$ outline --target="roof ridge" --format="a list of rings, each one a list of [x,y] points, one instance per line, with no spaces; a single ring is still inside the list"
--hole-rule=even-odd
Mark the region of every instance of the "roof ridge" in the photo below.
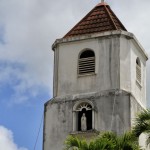
[[[113,24],[116,29],[117,31],[118,29],[115,23],[108,10],[106,6],[104,4],[104,7],[106,10]]]
[[[110,7],[111,14],[112,13],[114,15],[119,22],[120,24],[124,29],[124,30],[128,31],[127,30],[122,23],[115,14]]]

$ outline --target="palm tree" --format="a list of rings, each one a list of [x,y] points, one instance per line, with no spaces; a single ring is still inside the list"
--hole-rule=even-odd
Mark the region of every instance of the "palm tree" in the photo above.
[[[105,132],[101,134],[95,139],[94,139],[88,143],[85,139],[80,139],[76,137],[70,136],[67,139],[65,143],[65,150],[69,150],[71,148],[77,148],[77,150],[140,150],[137,139],[131,132],[126,133],[120,136],[117,136],[115,133],[111,132]]]
[[[118,150],[140,150],[141,149],[139,145],[137,137],[135,137],[135,135],[131,132],[126,132],[126,133],[121,136],[120,136],[118,141],[120,141],[118,144],[119,147]]]
[[[145,133],[147,136],[147,140],[146,142],[148,146],[150,143],[150,109],[146,109],[148,110],[143,110],[143,111],[139,113],[135,119],[135,124],[133,128],[133,133],[134,133],[136,137],[138,137],[143,133]]]
[[[115,146],[112,140],[104,137],[102,135],[104,134],[100,135],[94,140],[89,143],[89,149],[87,150],[114,150]]]
[[[89,143],[84,139],[79,138],[71,136],[69,136],[65,142],[65,150],[70,150],[71,147],[72,149],[73,150],[114,150],[114,144],[109,140],[105,138],[102,138],[100,137],[95,140],[90,141]]]
[[[132,132],[127,132],[123,134],[118,136],[118,135],[112,132],[106,132],[100,137],[108,139],[109,141],[114,142],[112,143],[116,146],[114,146],[114,150],[140,150],[140,148],[138,144],[138,140],[134,135]]]

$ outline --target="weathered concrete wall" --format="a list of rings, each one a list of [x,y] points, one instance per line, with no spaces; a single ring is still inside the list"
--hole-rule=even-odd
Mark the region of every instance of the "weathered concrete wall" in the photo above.
[[[55,51],[54,77],[54,96],[61,96],[69,94],[76,94],[106,90],[120,88],[127,91],[132,93],[141,104],[144,108],[146,105],[146,63],[147,59],[143,51],[143,50],[137,42],[133,37],[128,38],[124,34],[118,35],[111,35],[111,33],[108,37],[104,36],[100,37],[81,40],[77,40],[73,41],[59,43]],[[95,75],[85,76],[78,76],[77,70],[78,68],[78,59],[80,52],[86,48],[91,49],[95,52],[96,60],[96,68]],[[141,88],[138,87],[136,83],[136,60],[139,56],[141,63],[142,72],[142,77]]]
[[[131,94],[130,98],[130,102],[131,108],[130,107],[131,115],[130,113],[131,117],[131,127],[135,126],[134,125],[135,116],[136,118],[138,113],[139,113],[144,109],[141,105],[135,98],[135,96],[134,98]],[[145,134],[141,134],[139,138],[139,143],[142,148],[146,150],[148,150],[150,149],[146,147],[146,135]]]
[[[132,125],[132,120],[135,116],[135,115],[139,110],[139,106],[145,108],[146,106],[146,71],[145,69],[147,57],[144,51],[135,38],[131,33],[120,31],[111,31],[89,36],[78,37],[67,39],[60,39],[59,43],[54,44],[55,53],[54,72],[54,99],[45,105],[44,135],[44,150],[61,150],[63,146],[63,143],[67,136],[69,134],[73,132],[73,121],[74,123],[73,107],[75,103],[81,100],[88,100],[92,102],[95,106],[94,113],[94,125],[93,129],[100,131],[112,130],[119,134],[123,133],[125,131],[130,129]],[[94,75],[84,76],[78,76],[77,70],[78,64],[78,59],[80,52],[86,48],[91,49],[95,52],[96,60],[96,70]],[[136,84],[136,58],[139,57],[141,61],[142,69],[142,79],[141,90]],[[114,94],[114,90],[119,89],[119,91]]]
[[[120,39],[120,88],[127,91],[131,92],[137,100],[142,106],[146,108],[146,61],[147,61],[145,56],[143,55],[142,50],[139,46],[133,39],[129,39],[122,37]],[[138,87],[136,81],[136,59],[139,58],[141,62],[141,88]]]
[[[111,36],[113,37],[105,38],[101,38],[86,40],[79,41],[67,43],[63,43],[59,45],[56,51],[57,54],[59,55],[55,68],[59,68],[55,75],[58,78],[55,78],[55,84],[57,84],[58,85],[54,87],[54,90],[56,95],[54,96],[62,96],[62,95],[92,92],[119,88],[119,63],[119,37],[115,36]],[[95,52],[96,60],[96,74],[91,76],[87,76],[79,77],[77,72],[78,64],[78,59],[80,52],[86,48],[91,49]]]
[[[128,93],[121,91],[117,92],[115,97],[115,92],[113,91],[106,91],[99,93],[82,95],[78,95],[74,97],[64,97],[56,98],[46,104],[45,106],[44,137],[44,150],[50,150],[48,149],[57,150],[62,150],[63,144],[67,136],[68,135],[73,132],[73,106],[79,101],[84,100],[88,100],[92,102],[95,106],[95,116],[94,121],[95,119],[95,125],[94,129],[98,131],[103,131],[110,130],[114,131],[119,134],[123,133],[126,130],[130,129],[130,97]],[[114,113],[113,111],[114,108]],[[112,124],[112,129],[111,127]]]
[[[105,97],[101,97],[100,99],[96,99],[97,113],[97,118],[95,118],[97,121],[97,128],[95,128],[99,131],[106,131],[111,130],[117,133],[118,134],[124,133],[124,131],[126,131],[130,129],[130,102],[129,95],[126,93],[122,93],[118,95],[115,96],[112,92],[112,94],[110,93],[111,94]]]
[[[131,67],[131,56],[130,43],[130,39],[128,39],[124,37],[121,36],[120,39],[120,88],[127,91],[131,91],[131,70],[132,72]]]
[[[130,100],[130,104],[131,108],[130,106],[131,115],[130,113],[131,117],[131,128],[134,124],[134,120],[137,115],[137,113],[139,113],[143,108],[140,104],[139,102],[138,104],[138,102],[135,98],[134,96],[130,96],[131,102]]]
[[[66,138],[71,131],[72,133],[72,103],[70,102],[66,102],[64,101],[56,103],[52,101],[50,102],[48,102],[45,106],[44,126],[43,143],[43,149],[46,150],[62,150],[63,148],[63,144]]]
[[[141,52],[141,51],[137,44],[136,43],[131,41],[131,71],[132,69],[131,76],[131,91],[135,97],[138,102],[144,107],[146,108],[146,59]],[[139,57],[141,64],[141,80],[142,78],[141,83],[141,88],[138,87],[136,83],[136,61],[137,57]]]

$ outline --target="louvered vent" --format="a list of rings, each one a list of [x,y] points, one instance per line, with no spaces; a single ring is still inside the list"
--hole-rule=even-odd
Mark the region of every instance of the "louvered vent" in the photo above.
[[[140,84],[141,82],[141,64],[139,58],[137,58],[136,63],[136,79]]]
[[[87,50],[82,53],[81,54],[79,58],[78,67],[78,71],[79,75],[81,75],[95,73],[95,56],[94,52],[90,50]]]
[[[136,79],[137,79],[140,84],[141,82],[141,66],[140,68],[137,64],[136,69]]]

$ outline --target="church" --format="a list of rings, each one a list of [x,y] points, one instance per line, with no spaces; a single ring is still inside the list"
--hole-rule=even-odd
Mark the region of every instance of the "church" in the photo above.
[[[44,122],[43,145],[43,150],[62,150],[65,139],[68,135],[72,135],[84,137],[88,139],[95,137],[100,133],[104,131],[112,131],[118,134],[121,134],[128,130],[130,130],[133,124],[133,120],[138,111],[146,108],[146,61],[148,60],[148,56],[143,48],[133,34],[127,31],[127,30],[112,10],[108,4],[103,1],[97,5],[62,38],[56,40],[52,46],[54,53],[54,71],[53,94],[53,98],[45,103],[44,110]]]

